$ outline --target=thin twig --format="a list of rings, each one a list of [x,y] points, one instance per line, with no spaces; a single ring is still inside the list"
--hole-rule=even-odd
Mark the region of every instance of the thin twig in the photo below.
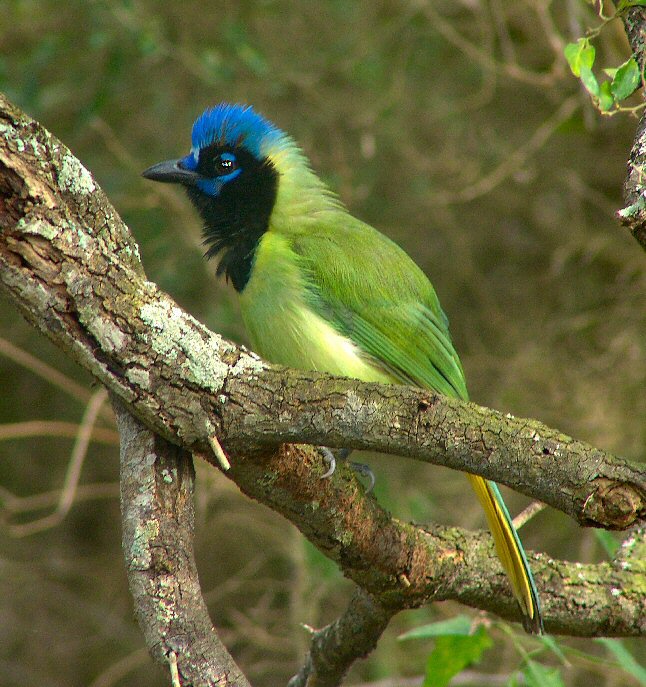
[[[224,472],[230,471],[231,465],[215,433],[215,429],[213,425],[210,421],[207,421],[206,428],[208,435],[208,442],[215,456],[218,463]]]
[[[70,422],[43,420],[31,420],[21,422],[0,424],[0,441],[40,437],[50,437],[75,438],[79,433],[80,425]],[[116,446],[119,442],[118,431],[96,426],[92,428],[92,433],[90,438],[92,442],[102,443]]]
[[[151,662],[146,649],[140,648],[128,654],[124,657],[112,664],[93,680],[88,687],[113,687],[114,684],[120,683],[132,672],[139,667]]]
[[[74,398],[84,403],[88,403],[92,394],[90,390],[74,381],[59,371],[27,352],[1,337],[0,338],[0,353],[14,362],[24,367],[51,384],[57,387]]]
[[[554,61],[549,70],[544,70],[540,72],[527,69],[513,61],[498,61],[493,55],[486,52],[470,41],[457,31],[454,26],[443,17],[437,10],[432,2],[427,2],[424,7],[424,11],[430,24],[442,37],[461,51],[471,60],[482,67],[482,69],[495,71],[518,82],[544,88],[553,85],[557,79],[563,72],[563,56],[555,55]]]
[[[76,382],[56,369],[24,350],[16,346],[0,336],[0,353],[14,362],[40,377],[44,380],[60,389],[75,399],[84,403],[88,403],[92,396],[92,391]],[[103,419],[113,425],[114,419],[110,412],[102,409]]]
[[[13,537],[24,537],[58,525],[65,518],[74,502],[81,471],[91,439],[93,429],[102,406],[107,399],[107,391],[100,387],[91,397],[87,405],[71,455],[57,507],[54,512],[42,518],[25,523],[10,525],[9,530]]]
[[[433,199],[434,204],[448,205],[456,203],[469,202],[490,192],[521,167],[528,160],[531,155],[542,147],[564,121],[570,118],[580,106],[581,102],[579,96],[575,95],[570,97],[563,101],[557,110],[538,127],[529,139],[510,154],[495,168],[483,176],[476,182],[459,190],[434,194]]]
[[[62,489],[58,489],[25,496],[17,496],[0,484],[0,501],[5,515],[23,514],[56,506],[60,501],[62,494]],[[109,499],[118,498],[119,492],[118,482],[107,482],[105,483],[93,483],[78,485],[75,494],[75,503],[101,499]]]
[[[543,502],[535,501],[531,503],[513,519],[514,526],[517,530],[524,526],[528,521],[547,507]]]
[[[169,654],[169,664],[171,677],[171,681],[172,687],[181,687],[181,683],[178,669],[178,665],[177,654],[172,650]]]
[[[300,671],[288,682],[288,687],[336,687],[340,685],[348,669],[357,659],[366,655],[373,650],[392,617],[396,612],[394,608],[388,609],[371,596],[361,589],[357,589],[344,614],[325,628],[313,631],[310,651]]]

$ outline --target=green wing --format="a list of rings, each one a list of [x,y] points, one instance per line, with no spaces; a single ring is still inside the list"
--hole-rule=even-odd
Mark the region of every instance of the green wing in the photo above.
[[[392,376],[393,380],[435,390],[446,395],[468,398],[462,367],[449,335],[448,323],[432,286],[423,273],[398,246],[373,229],[348,217],[331,231],[329,225],[296,239],[293,248],[300,257],[309,282],[309,295],[311,307],[342,334],[348,337]],[[468,475],[477,496],[484,508],[500,559],[509,577],[515,597],[519,602],[527,631],[541,633],[542,625],[539,597],[523,548],[496,484],[476,475]]]
[[[341,228],[317,228],[294,239],[293,249],[300,256],[309,284],[308,297],[312,308],[393,376],[393,380],[435,390],[446,395],[468,398],[461,363],[451,341],[447,321],[431,283],[404,251],[379,232],[347,215],[343,215]]]

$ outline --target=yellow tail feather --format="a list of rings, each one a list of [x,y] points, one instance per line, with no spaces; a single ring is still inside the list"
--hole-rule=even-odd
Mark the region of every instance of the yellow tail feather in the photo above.
[[[530,632],[540,634],[542,630],[542,621],[536,588],[519,539],[496,485],[479,476],[466,474],[484,510],[494,541],[498,555],[511,583],[513,593],[519,604],[524,617],[524,626]]]

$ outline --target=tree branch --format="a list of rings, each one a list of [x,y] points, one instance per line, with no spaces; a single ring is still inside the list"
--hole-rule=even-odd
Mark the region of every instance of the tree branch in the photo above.
[[[194,470],[190,454],[160,438],[137,421],[117,399],[113,403],[121,438],[121,503],[123,527],[123,544],[129,583],[137,617],[151,654],[160,664],[168,664],[171,655],[175,655],[182,684],[204,687],[251,687],[219,639],[212,625],[200,589],[193,551],[194,510],[193,505]]]
[[[563,511],[583,524],[624,530],[646,514],[646,477],[641,467],[571,438],[536,421],[516,418],[472,404],[403,386],[370,384],[269,365],[245,350],[221,339],[179,308],[173,300],[145,279],[134,240],[107,200],[75,158],[44,131],[30,156],[23,137],[33,137],[30,122],[5,106],[5,120],[13,123],[7,127],[3,155],[5,162],[4,238],[1,247],[2,286],[26,316],[126,403],[147,426],[168,439],[213,459],[208,439],[215,432],[232,450],[239,445],[273,446],[288,441],[376,450],[408,456],[491,478]]]
[[[287,687],[334,687],[339,684],[352,663],[359,657],[365,656],[373,650],[395,612],[393,609],[387,609],[363,590],[358,589],[352,599],[346,612],[337,620],[321,630],[313,632],[310,652],[300,672],[290,680]]]
[[[26,317],[108,388],[149,429],[177,445],[201,455],[218,465],[211,448],[215,434],[224,445],[233,467],[225,473],[247,494],[286,516],[370,596],[371,602],[388,614],[435,600],[452,599],[517,620],[519,614],[488,536],[440,526],[424,529],[400,522],[367,497],[347,470],[338,470],[331,480],[320,480],[321,462],[316,452],[301,446],[277,444],[287,441],[376,449],[406,455],[496,479],[557,507],[583,523],[623,529],[645,517],[646,478],[640,467],[570,438],[535,421],[517,419],[470,404],[405,387],[383,386],[271,366],[206,329],[145,278],[133,239],[92,178],[62,144],[11,105],[0,98],[0,284]],[[642,592],[643,574],[635,564],[578,565],[530,553],[549,631],[580,635],[646,635],[646,600]],[[358,657],[366,649],[357,643],[348,649],[348,656]]]
[[[646,177],[646,110],[642,110],[633,145],[629,156],[627,176],[624,185],[624,195],[625,207],[617,213],[620,222],[629,229],[636,240],[646,251],[646,185],[644,181]],[[646,64],[646,10],[641,7],[632,7],[626,11],[623,16],[626,33],[634,56],[640,68],[642,75],[642,83],[644,79],[644,68]]]
[[[570,437],[535,420],[517,418],[484,407],[412,388],[350,382],[315,373],[288,371],[267,367],[254,372],[254,384],[238,375],[231,375],[220,398],[221,430],[229,442],[305,442],[309,444],[372,450],[405,456],[494,479],[568,514],[582,525],[624,530],[646,516],[646,475],[641,465],[619,458]]]

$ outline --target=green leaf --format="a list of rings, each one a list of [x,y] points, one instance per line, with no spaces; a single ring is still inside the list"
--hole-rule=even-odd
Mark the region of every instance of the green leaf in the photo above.
[[[621,0],[617,5],[617,12],[620,12],[631,7],[646,6],[646,0]]]
[[[574,76],[580,77],[582,66],[590,71],[594,63],[596,51],[594,47],[587,38],[581,38],[575,43],[571,43],[567,44],[564,50],[564,54],[567,60],[571,70]]]
[[[589,93],[598,98],[600,94],[600,87],[594,74],[590,68],[585,65],[580,65],[580,78],[584,86]]]
[[[558,657],[561,662],[565,665],[570,665],[570,664],[567,658],[559,645],[557,640],[553,636],[545,634],[537,637],[538,640],[549,650]]]
[[[606,530],[598,529],[594,529],[593,532],[596,539],[602,546],[605,552],[610,559],[613,559],[619,548],[620,544],[612,533]]]
[[[596,52],[594,47],[587,38],[581,38],[575,43],[571,43],[566,46],[564,53],[573,74],[580,78],[587,91],[597,99],[600,95],[600,88],[597,80],[592,70],[594,64]]]
[[[618,68],[610,86],[611,91],[616,100],[621,100],[626,98],[632,94],[641,83],[641,76],[639,67],[636,61],[632,57]]]
[[[613,655],[623,670],[633,676],[641,686],[646,686],[646,668],[639,664],[633,656],[619,640],[606,638],[599,638],[594,640],[604,645]]]
[[[454,676],[468,666],[478,662],[485,650],[491,647],[493,643],[484,627],[480,627],[476,633],[468,636],[455,634],[437,637],[434,649],[427,659],[425,678],[422,687],[446,687]]]
[[[599,108],[601,112],[607,112],[613,107],[615,103],[615,99],[611,92],[611,85],[609,81],[605,81],[600,85],[599,94]]]
[[[522,670],[526,683],[527,687],[565,687],[559,669],[547,667],[529,658]]]
[[[471,619],[465,615],[460,615],[448,620],[433,623],[421,626],[399,636],[397,640],[402,641],[413,639],[424,639],[455,635],[462,636],[470,636],[473,624]]]

